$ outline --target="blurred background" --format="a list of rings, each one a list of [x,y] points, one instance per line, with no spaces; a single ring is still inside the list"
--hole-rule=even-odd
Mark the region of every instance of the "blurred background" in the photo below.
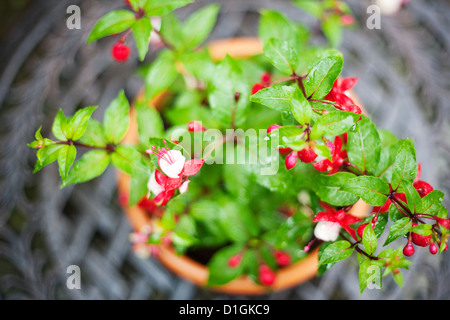
[[[125,88],[128,96],[134,96],[142,84],[136,76],[137,58],[132,56],[126,64],[114,63],[109,53],[114,39],[106,39],[86,46],[86,39],[95,22],[108,11],[125,6],[121,0],[1,0],[0,8],[0,299],[246,299],[251,297],[232,297],[199,288],[173,275],[155,260],[140,260],[130,249],[129,235],[131,229],[117,202],[115,170],[108,170],[102,177],[91,182],[61,190],[57,166],[52,165],[34,175],[35,151],[25,145],[33,139],[35,131],[43,124],[43,134],[48,136],[52,121],[59,107],[68,115],[81,106],[98,105],[103,110],[121,88]],[[445,0],[411,0],[397,14],[381,17],[381,29],[370,30],[366,27],[368,0],[347,0],[355,14],[358,27],[346,31],[340,48],[344,53],[344,76],[359,76],[359,83],[353,88],[377,126],[391,130],[402,138],[410,137],[415,141],[418,152],[418,161],[423,163],[422,178],[447,194],[443,204],[450,206],[450,61],[449,57],[450,37],[450,2]],[[360,296],[356,258],[339,263],[324,275],[291,289],[261,297],[267,299],[450,299],[450,253],[431,257],[426,249],[417,249],[410,272],[405,272],[405,286],[402,290],[388,276],[383,282],[384,290],[367,290]],[[314,27],[315,20],[285,0],[228,0],[218,1],[196,0],[194,4],[176,11],[181,18],[208,3],[219,2],[222,6],[217,24],[210,39],[240,36],[256,36],[260,8],[278,9],[290,18]],[[68,265],[78,265],[81,269],[82,290],[69,290],[66,286]],[[81,30],[69,30],[66,26],[68,5],[78,5],[81,9]]]

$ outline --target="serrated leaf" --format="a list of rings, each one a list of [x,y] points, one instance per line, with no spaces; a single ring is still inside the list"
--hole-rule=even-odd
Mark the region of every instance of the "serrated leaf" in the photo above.
[[[334,83],[341,72],[343,65],[342,53],[333,49],[329,49],[313,61],[312,65],[304,82],[303,81],[307,98],[321,99],[327,95],[332,88]]]
[[[300,90],[297,89],[294,93],[294,97],[291,101],[291,111],[294,117],[298,122],[298,123],[302,125],[310,122],[312,117],[313,113],[311,106],[309,102],[300,91]]]
[[[52,132],[55,137],[59,140],[62,141],[66,141],[67,139],[66,135],[65,134],[65,129],[67,122],[68,121],[63,112],[60,108],[57,114],[52,125]]]
[[[299,62],[299,57],[298,53],[296,49],[290,46],[288,42],[273,38],[264,41],[263,48],[264,53],[267,58],[274,67],[284,74],[290,75],[294,74],[298,66]]]
[[[409,182],[413,182],[414,178],[416,177],[417,171],[416,154],[414,146],[410,139],[400,140],[398,149],[393,166],[391,184],[393,190],[397,190],[402,180]]]
[[[272,109],[282,112],[291,112],[291,101],[293,97],[296,90],[295,88],[288,86],[275,85],[270,87],[263,89],[254,94],[250,97],[250,101],[262,104]]]
[[[355,175],[351,173],[345,172],[339,172],[332,175],[322,175],[318,177],[318,183],[315,187],[316,193],[319,198],[323,201],[331,205],[338,206],[346,206],[354,204],[358,201],[359,197],[349,192],[343,190],[343,188],[349,180],[355,177]]]
[[[188,50],[193,49],[204,42],[208,37],[215,25],[220,8],[219,4],[211,4],[193,13],[185,22],[183,26],[183,49]]]
[[[38,150],[37,153],[38,160],[37,160],[33,173],[35,173],[39,171],[44,167],[49,164],[57,160],[60,149],[64,147],[64,145],[60,144],[53,144],[44,147]]]
[[[193,0],[150,0],[152,1],[147,1],[144,7],[145,13],[150,16],[162,16],[176,9],[187,5],[193,2]]]
[[[352,247],[350,242],[343,240],[332,243],[326,247],[322,254],[319,258],[319,265],[334,263],[338,261],[343,260],[349,257],[354,251],[354,247]]]
[[[98,106],[90,106],[92,107],[87,107],[79,110],[72,116],[64,128],[65,136],[69,139],[75,141],[81,138],[84,134],[86,130],[88,125],[88,121],[90,120],[92,114]]]
[[[135,19],[135,14],[128,10],[115,10],[108,13],[101,18],[94,27],[90,34],[88,39],[88,43],[92,42],[101,38],[115,34],[121,33],[132,26],[136,20]]]
[[[106,139],[103,125],[98,121],[92,118],[90,118],[88,122],[86,130],[79,140],[82,143],[91,146],[101,148],[103,148],[107,146],[107,139]]]
[[[121,142],[128,130],[129,125],[130,121],[130,114],[129,116],[130,108],[129,103],[127,99],[123,90],[119,94],[111,103],[106,110],[104,116],[104,126],[105,136],[108,142],[113,144],[117,144]]]
[[[383,246],[385,246],[394,241],[398,238],[404,235],[409,232],[412,226],[412,223],[409,217],[405,217],[403,218],[398,220],[393,223],[390,228],[389,233]]]
[[[145,90],[146,100],[150,100],[171,86],[175,80],[178,74],[176,67],[176,61],[171,51],[162,51],[158,56],[152,63],[145,76],[145,81],[146,85]],[[164,76],[162,77],[162,73]]]
[[[107,151],[101,150],[94,150],[87,152],[78,160],[74,164],[73,168],[69,173],[67,178],[66,185],[68,185],[85,182],[93,179],[101,175],[105,171],[108,166],[110,162],[110,156]]]
[[[265,10],[261,10],[261,17],[259,23],[258,35],[262,41],[272,38],[280,39],[280,40],[288,42],[291,47],[298,49],[300,46],[300,38],[298,35],[299,33],[296,25],[291,21],[287,17],[281,13],[277,11],[264,9]]]
[[[422,213],[433,215],[437,215],[442,206],[443,199],[444,197],[444,193],[438,190],[433,190],[428,194],[424,197],[422,199]]]
[[[364,228],[364,230],[362,240],[362,242],[367,253],[371,255],[376,252],[377,246],[377,237],[370,223]]]
[[[65,145],[59,150],[58,154],[57,159],[59,167],[59,171],[63,184],[62,186],[65,186],[68,174],[71,167],[75,159],[76,155],[76,149],[74,145]]]
[[[407,205],[411,213],[421,213],[423,209],[422,200],[418,192],[412,184],[406,181],[402,181],[402,183],[406,197],[407,201]]]
[[[318,118],[311,131],[310,138],[311,140],[315,140],[325,135],[335,136],[340,135],[350,130],[355,124],[355,115],[349,112],[337,111],[332,111],[319,117]]]
[[[147,17],[143,17],[136,21],[131,27],[134,37],[136,41],[136,45],[138,50],[139,60],[142,61],[144,60],[149,48],[150,39],[152,28],[151,20]]]
[[[371,120],[363,116],[361,120],[358,121],[352,130],[348,131],[347,150],[348,157],[351,163],[357,166],[362,172],[374,172],[378,165],[380,159],[381,147],[381,141],[375,125]]]
[[[347,184],[343,188],[345,191],[353,193],[358,196],[362,198],[365,203],[375,206],[380,206],[384,204],[387,199],[387,195],[390,191],[389,186],[386,182],[379,178],[371,176],[360,176],[349,180]]]
[[[132,175],[134,166],[140,165],[141,155],[137,150],[130,146],[125,146],[119,145],[111,155],[111,160],[112,164],[116,166],[119,169],[126,173]]]

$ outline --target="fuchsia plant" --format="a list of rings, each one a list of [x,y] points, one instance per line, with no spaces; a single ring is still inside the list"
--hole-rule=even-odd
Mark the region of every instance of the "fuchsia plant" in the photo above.
[[[146,57],[152,32],[156,32],[165,46],[150,64],[143,64],[139,71],[144,83],[144,94],[132,103],[137,115],[139,142],[133,146],[122,142],[130,126],[130,103],[122,90],[105,111],[102,123],[91,117],[96,107],[82,108],[69,118],[59,111],[51,129],[54,139],[43,138],[40,128],[30,146],[37,149],[36,172],[56,160],[64,186],[85,182],[99,176],[111,165],[131,175],[130,194],[120,195],[122,205],[137,205],[146,210],[152,221],[145,232],[137,231],[132,238],[133,243],[156,255],[159,244],[171,244],[181,255],[214,247],[214,254],[208,258],[209,286],[222,285],[246,273],[258,284],[269,286],[276,282],[277,270],[300,261],[314,248],[319,246],[319,275],[356,252],[361,293],[371,281],[369,268],[377,268],[403,285],[402,269],[407,269],[411,262],[405,258],[413,255],[417,247],[426,247],[433,255],[447,250],[450,221],[442,204],[444,194],[420,179],[421,166],[417,164],[414,143],[409,139],[399,139],[387,131],[376,127],[349,95],[358,78],[342,78],[343,54],[327,45],[313,45],[309,29],[273,10],[261,10],[259,36],[263,44],[264,53],[244,60],[227,56],[221,61],[215,62],[202,45],[213,28],[219,11],[215,4],[199,9],[182,23],[171,11],[188,4],[190,0],[126,0],[128,8],[112,11],[99,20],[89,38],[89,42],[110,36],[119,38],[111,52],[116,61],[127,61],[132,50],[125,42],[132,33],[141,62]],[[331,47],[339,43],[341,29],[355,23],[350,11],[343,1],[295,1],[297,5],[318,18]],[[234,151],[251,158],[251,144],[237,134],[238,130],[259,130],[256,143],[259,151],[266,151],[266,157],[255,162],[245,161],[236,164]],[[364,220],[351,215],[351,209],[361,199],[374,208]],[[164,93],[167,99],[158,109],[148,107],[150,101]],[[273,164],[279,169],[273,175],[262,174],[261,169]],[[224,163],[214,161],[231,151],[233,161]],[[161,17],[161,29],[153,29],[151,17]],[[221,136],[212,141],[212,132]],[[82,147],[87,151],[78,155]],[[387,236],[383,244],[379,238]]]

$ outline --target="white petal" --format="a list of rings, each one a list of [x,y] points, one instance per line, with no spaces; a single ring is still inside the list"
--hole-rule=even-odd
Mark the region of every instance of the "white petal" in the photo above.
[[[171,178],[178,178],[184,167],[186,159],[179,150],[169,150],[163,157],[159,158],[158,163],[163,173]]]
[[[148,182],[147,186],[148,188],[155,196],[164,191],[164,187],[163,187],[157,183],[155,176],[155,172],[153,172]]]
[[[334,241],[338,238],[340,229],[341,228],[339,224],[334,222],[324,221],[320,221],[316,226],[314,232],[315,237],[324,241]]]
[[[399,11],[400,8],[402,4],[402,0],[377,0],[376,3],[380,8],[381,9],[381,13],[385,15],[390,15],[394,14]]]
[[[179,191],[181,195],[182,194],[187,191],[189,182],[191,181],[187,180],[179,187]]]

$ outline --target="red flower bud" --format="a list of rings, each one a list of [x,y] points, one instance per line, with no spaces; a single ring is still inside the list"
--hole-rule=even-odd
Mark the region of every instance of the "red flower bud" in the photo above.
[[[422,198],[428,194],[432,191],[433,191],[433,187],[431,185],[424,181],[419,180],[415,182],[414,181],[413,185],[418,192],[419,194]]]
[[[192,121],[187,124],[188,130],[190,132],[194,132],[203,131],[207,130],[202,126],[201,122],[197,121]]]
[[[301,161],[305,163],[310,163],[314,161],[317,157],[317,155],[312,148],[308,145],[308,146],[299,151],[298,152],[298,156]]]
[[[431,243],[429,247],[429,249],[430,253],[434,255],[438,252],[438,248],[436,244],[435,243]]]
[[[268,134],[269,134],[274,130],[279,128],[282,126],[275,124],[271,125],[269,128],[268,126],[267,133]]]
[[[411,242],[408,242],[404,248],[403,250],[403,254],[408,257],[413,255],[415,251],[415,250]]]
[[[353,16],[349,14],[346,14],[341,16],[340,21],[343,26],[350,26],[354,24],[355,22],[355,20]]]
[[[430,244],[431,236],[431,235],[426,236],[420,235],[416,233],[413,232],[412,235],[412,239],[413,243],[419,246],[424,247],[428,246]],[[413,223],[412,225],[413,227],[417,226],[417,223]]]
[[[261,76],[261,81],[263,85],[267,87],[270,86],[271,82],[271,74],[267,72],[264,72]]]
[[[447,229],[450,229],[450,219],[445,219],[437,217],[436,220],[437,223]]]
[[[285,165],[288,170],[292,169],[296,165],[297,161],[297,152],[293,151],[286,157],[285,161]]]
[[[291,262],[291,258],[289,254],[285,252],[276,250],[274,253],[274,256],[278,265],[281,266],[285,266],[290,264]]]
[[[365,227],[369,224],[367,223],[363,224],[361,224],[357,229],[357,233],[360,238],[362,239],[364,230],[365,230]]]
[[[252,95],[256,93],[262,89],[266,88],[265,87],[263,84],[257,83],[252,87]]]
[[[275,280],[276,276],[274,272],[266,265],[262,265],[259,267],[258,278],[259,282],[264,285],[269,286],[273,284]]]
[[[129,59],[128,58],[131,52],[131,49],[123,43],[121,42],[117,42],[113,47],[111,53],[114,59],[119,62],[124,62]]]
[[[230,258],[229,258],[228,262],[228,266],[233,268],[238,266],[240,263],[242,259],[242,256],[240,254],[236,254],[238,255],[233,256]]]

